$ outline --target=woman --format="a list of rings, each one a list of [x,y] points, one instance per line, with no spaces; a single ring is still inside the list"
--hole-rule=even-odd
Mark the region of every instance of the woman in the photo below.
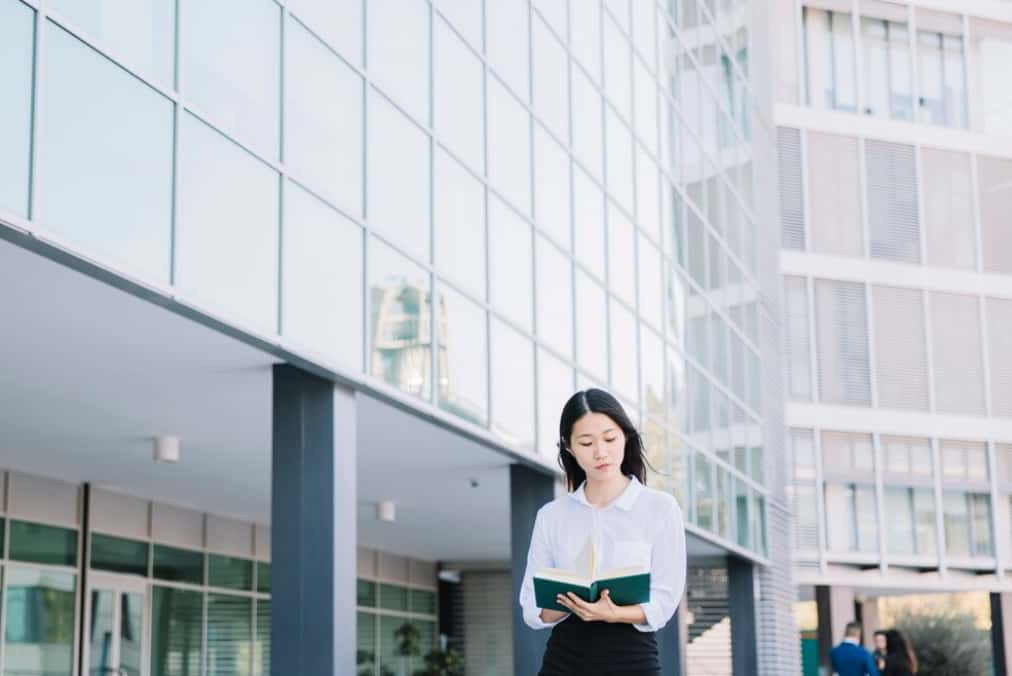
[[[882,676],[912,676],[918,672],[918,664],[916,656],[904,637],[898,630],[892,629],[886,632],[886,650],[885,667],[882,671]]]
[[[598,388],[575,393],[563,408],[560,424],[559,461],[565,473],[569,493],[542,507],[536,517],[520,598],[525,622],[534,629],[552,628],[539,676],[606,674],[629,676],[660,676],[660,666],[655,634],[674,614],[683,593],[686,573],[685,533],[680,509],[673,496],[645,487],[646,465],[642,440],[617,399]],[[590,536],[603,564],[596,569],[635,565],[648,567],[652,578],[648,603],[620,607],[612,602],[606,589],[593,604],[569,594],[556,599],[566,612],[536,607],[532,576],[543,568],[575,569]]]

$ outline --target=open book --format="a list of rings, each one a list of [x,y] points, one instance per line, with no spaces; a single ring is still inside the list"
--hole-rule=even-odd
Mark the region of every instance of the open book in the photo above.
[[[535,572],[533,578],[536,606],[543,609],[570,611],[556,600],[557,595],[572,592],[584,600],[590,602],[597,602],[602,591],[609,590],[612,601],[617,605],[624,606],[648,602],[650,598],[650,571],[642,566],[633,566],[600,571],[596,571],[597,558],[593,540],[588,537],[588,543],[578,561],[581,565],[579,570],[565,570],[550,568]]]

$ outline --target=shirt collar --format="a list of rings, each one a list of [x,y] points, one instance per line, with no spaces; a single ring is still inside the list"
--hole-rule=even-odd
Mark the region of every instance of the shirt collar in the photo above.
[[[845,643],[849,643],[853,645],[859,645],[858,641],[852,638],[848,637],[847,637],[842,641]]]
[[[630,482],[626,488],[608,507],[614,506],[626,511],[630,511],[639,495],[643,491],[643,486],[636,477],[629,475]],[[585,493],[585,481],[580,484],[580,486],[569,495],[578,502],[588,507],[594,508],[587,499]]]

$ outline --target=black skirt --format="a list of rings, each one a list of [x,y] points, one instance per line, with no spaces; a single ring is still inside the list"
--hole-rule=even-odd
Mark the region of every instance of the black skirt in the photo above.
[[[660,664],[655,634],[651,632],[641,632],[628,623],[585,622],[571,614],[567,619],[554,627],[548,641],[542,667],[538,676],[660,676]]]

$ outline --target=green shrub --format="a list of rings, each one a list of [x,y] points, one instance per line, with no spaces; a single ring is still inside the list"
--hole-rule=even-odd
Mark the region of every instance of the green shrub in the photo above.
[[[897,616],[895,624],[908,640],[917,657],[919,664],[918,676],[987,676],[991,671],[992,653],[989,631],[976,628],[974,615],[952,611],[940,611],[928,613],[903,613]]]

